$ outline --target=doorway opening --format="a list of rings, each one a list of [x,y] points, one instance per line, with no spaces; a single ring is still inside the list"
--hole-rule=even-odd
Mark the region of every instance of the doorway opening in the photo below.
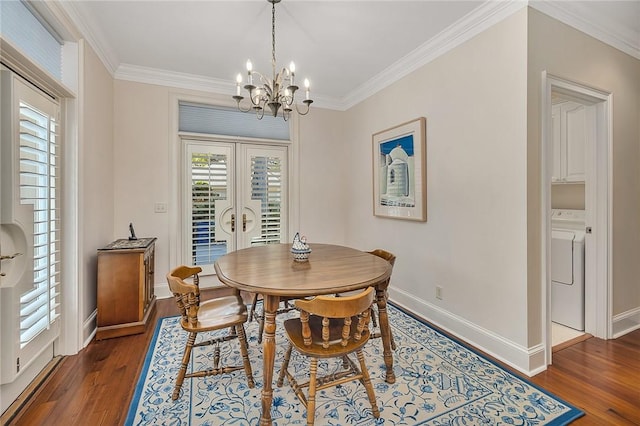
[[[611,205],[610,201],[611,169],[611,95],[586,86],[543,73],[543,201],[543,259],[545,336],[547,364],[551,364],[552,351],[592,336],[607,339],[611,336],[610,301],[610,230]]]

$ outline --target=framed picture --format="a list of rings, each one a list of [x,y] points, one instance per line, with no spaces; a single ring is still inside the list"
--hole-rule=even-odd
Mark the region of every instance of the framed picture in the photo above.
[[[373,172],[374,216],[420,221],[426,221],[426,120],[423,116],[415,120],[373,134]]]

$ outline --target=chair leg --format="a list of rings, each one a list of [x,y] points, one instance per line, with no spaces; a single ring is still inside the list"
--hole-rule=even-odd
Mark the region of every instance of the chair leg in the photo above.
[[[357,350],[356,352],[360,365],[362,376],[362,381],[365,387],[369,400],[371,404],[373,414],[375,418],[380,418],[380,413],[377,404],[375,394],[366,365],[364,357],[362,350]]]
[[[371,314],[370,314],[373,327],[374,328],[378,327],[377,326],[376,312],[375,309],[371,309]]]
[[[259,294],[255,293],[249,314],[249,321],[253,321],[254,319],[259,323],[259,328],[257,338],[257,343],[261,345],[264,329],[264,322],[265,324],[264,315],[264,306],[261,312],[257,312],[257,306]]]
[[[374,329],[375,328],[377,327],[376,313],[374,309],[371,309],[371,318]],[[389,329],[391,349],[395,351],[396,350],[396,346],[391,329]],[[373,337],[380,337],[380,333],[376,333]]]
[[[292,345],[290,344],[285,355],[285,357],[280,371],[279,376],[277,383],[277,387],[282,387],[284,382],[284,378],[288,369],[290,359],[292,352]]]
[[[243,361],[244,370],[246,375],[249,388],[254,388],[255,386],[254,379],[252,373],[252,369],[248,355],[246,334],[244,328],[243,324],[238,324],[235,328],[240,344],[240,348]]]
[[[310,426],[314,425],[315,416],[316,394],[317,365],[318,361],[317,358],[310,358],[310,374],[308,394],[307,409],[307,425]]]
[[[175,387],[172,396],[172,400],[176,401],[179,397],[181,389],[186,373],[187,367],[189,363],[190,358],[193,346],[194,345],[197,333],[193,332],[189,334],[185,348],[181,365],[177,376],[176,381]]]
[[[342,358],[343,364],[343,369],[346,370],[350,368],[350,364],[349,362],[348,355],[344,355]]]
[[[255,315],[256,307],[258,300],[259,293],[255,293],[253,299],[251,306],[251,308],[249,314],[249,321],[252,321]]]
[[[256,316],[256,318],[259,324],[258,337],[257,341],[259,345],[260,344],[262,343],[262,340],[264,329],[265,320],[264,315],[264,309],[260,314]]]

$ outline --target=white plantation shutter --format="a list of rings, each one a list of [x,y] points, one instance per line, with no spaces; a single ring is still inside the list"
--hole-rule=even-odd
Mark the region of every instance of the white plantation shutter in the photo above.
[[[259,237],[253,237],[251,241],[251,245],[256,245],[274,243],[280,243],[282,232],[282,193],[283,183],[282,162],[281,158],[277,157],[251,156],[251,200],[261,200],[261,232]]]
[[[215,231],[215,200],[226,200],[228,195],[228,182],[229,160],[228,155],[219,153],[209,152],[205,149],[198,149],[198,145],[189,147],[190,160],[191,206],[190,210],[191,234],[191,257],[193,265],[203,265],[212,264],[215,259],[226,252],[226,241],[223,237],[217,239]]]
[[[33,288],[20,295],[20,344],[22,348],[41,332],[47,329],[60,315],[60,216],[59,205],[60,197],[59,132],[56,118],[38,110],[24,102],[20,102],[20,159],[19,163],[20,201],[21,205],[31,205],[33,212]]]

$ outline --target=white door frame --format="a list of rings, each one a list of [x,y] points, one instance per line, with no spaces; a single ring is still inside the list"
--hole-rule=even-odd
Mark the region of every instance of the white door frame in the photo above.
[[[555,92],[586,105],[595,127],[592,137],[587,138],[585,150],[585,193],[586,227],[591,228],[593,233],[586,233],[585,272],[585,332],[603,339],[609,339],[612,335],[612,284],[611,270],[612,204],[611,200],[612,188],[612,94],[555,76],[542,71],[542,103],[541,107],[542,139],[542,237],[541,252],[543,338],[546,350],[546,365],[552,364],[550,251],[551,237],[551,180],[553,164],[551,109],[551,93]]]

